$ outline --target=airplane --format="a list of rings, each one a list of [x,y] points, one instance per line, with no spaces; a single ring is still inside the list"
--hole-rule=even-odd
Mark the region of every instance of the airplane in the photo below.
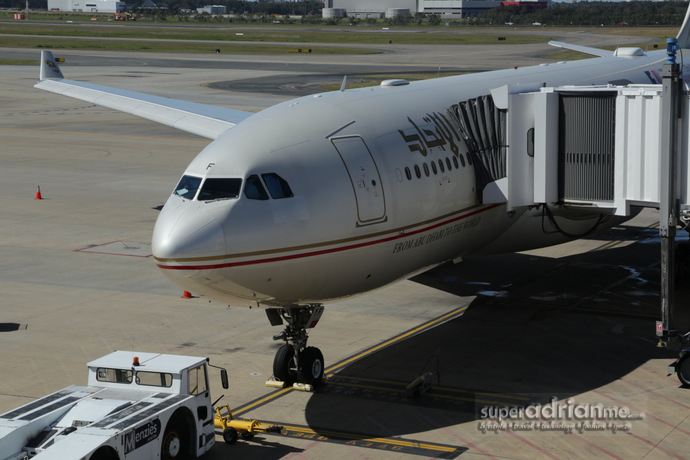
[[[645,52],[639,48],[620,48],[614,51],[550,42],[554,45],[597,56],[585,60],[418,81],[387,80],[375,87],[347,89],[344,81],[340,90],[297,98],[254,113],[180,101],[65,79],[51,52],[42,50],[40,78],[35,87],[135,115],[213,140],[189,164],[161,211],[152,234],[152,256],[164,275],[187,291],[227,304],[247,298],[264,308],[272,326],[284,326],[283,332],[273,338],[285,342],[274,355],[273,374],[278,382],[315,385],[324,379],[324,357],[318,348],[307,345],[309,329],[316,325],[328,300],[364,293],[473,253],[514,252],[557,244],[617,225],[625,218],[610,216],[605,210],[583,211],[554,202],[509,210],[503,202],[484,202],[484,189],[505,175],[505,140],[501,138],[500,112],[494,103],[490,91],[506,85],[541,86],[659,83],[666,50]],[[680,48],[690,48],[690,8],[677,37]]]

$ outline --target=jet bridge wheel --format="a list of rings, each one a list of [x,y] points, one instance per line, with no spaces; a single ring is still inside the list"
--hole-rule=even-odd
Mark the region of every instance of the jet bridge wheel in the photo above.
[[[690,387],[690,353],[683,356],[679,361],[676,367],[677,374],[680,381],[684,387]]]

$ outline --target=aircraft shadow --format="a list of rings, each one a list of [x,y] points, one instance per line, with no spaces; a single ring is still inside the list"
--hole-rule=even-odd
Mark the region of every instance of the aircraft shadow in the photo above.
[[[676,352],[657,348],[654,326],[659,313],[659,244],[649,241],[561,258],[551,258],[522,254],[471,257],[459,264],[439,267],[416,277],[414,281],[462,296],[477,296],[464,315],[374,353],[350,365],[335,375],[309,401],[306,410],[308,425],[316,431],[359,433],[387,437],[418,433],[478,420],[481,408],[523,406],[571,397],[596,389],[623,377],[649,360],[659,358],[675,359]],[[418,396],[406,389],[406,385],[427,372],[432,389]],[[676,385],[675,378],[669,377],[669,384]]]

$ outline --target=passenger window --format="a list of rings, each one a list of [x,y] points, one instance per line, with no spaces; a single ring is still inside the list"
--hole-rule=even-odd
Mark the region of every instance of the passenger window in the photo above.
[[[415,174],[418,179],[421,178],[421,171],[418,165],[414,165]]]
[[[277,174],[273,173],[268,173],[266,174],[262,174],[262,176],[270,194],[273,199],[289,198],[294,196],[287,182],[283,179]]]
[[[452,169],[452,167],[450,159],[447,156],[446,158],[446,165],[448,170],[451,171]]]
[[[253,175],[248,177],[246,181],[244,193],[246,198],[254,200],[268,200],[268,195],[258,176],[257,175]]]
[[[440,159],[439,158],[438,163],[441,173],[444,173],[445,171],[444,165],[442,160]]]
[[[464,169],[465,166],[465,160],[463,155],[461,154],[458,155],[458,156],[461,164]]]
[[[189,200],[192,200],[195,196],[201,182],[201,178],[192,176],[188,176],[184,175],[176,187],[174,193],[176,195]]]
[[[431,168],[434,175],[437,175],[438,173],[437,167],[435,162],[433,160],[431,163]]]
[[[427,177],[430,175],[429,168],[426,162],[422,164],[424,165],[423,166],[424,172]]]
[[[408,180],[410,180],[412,179],[412,175],[410,170],[409,167],[405,167],[405,173]]]
[[[453,162],[456,169],[459,169],[459,165],[457,157],[454,156],[453,158]]]
[[[234,178],[207,178],[204,182],[198,197],[198,201],[206,201],[230,199],[238,198],[242,182],[242,179]]]

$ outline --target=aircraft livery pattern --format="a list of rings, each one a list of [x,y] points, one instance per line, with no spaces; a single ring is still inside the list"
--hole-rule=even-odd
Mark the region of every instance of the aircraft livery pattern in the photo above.
[[[496,108],[490,91],[509,84],[528,87],[594,84],[625,81],[647,83],[650,72],[661,72],[665,51],[613,53],[601,58],[413,82],[407,85],[364,88],[312,95],[285,102],[255,114],[227,113],[215,107],[211,112],[218,119],[236,117],[240,122],[222,133],[191,162],[183,175],[199,185],[199,192],[171,196],[162,210],[154,230],[152,249],[157,264],[169,278],[188,290],[230,304],[238,297],[283,305],[319,301],[368,291],[433,266],[474,252],[515,251],[559,243],[567,239],[562,233],[543,230],[543,211],[527,208],[508,213],[502,204],[482,204],[482,189],[490,182],[505,176],[506,152],[504,111]],[[594,214],[585,215],[553,206],[552,215],[569,234],[581,234],[598,225],[603,229],[617,221]],[[62,90],[63,86],[87,87],[94,94],[108,91],[102,87],[69,81],[55,76],[37,85],[75,97],[79,94]],[[250,193],[248,185],[268,189],[267,177],[278,177],[291,189],[290,197]],[[206,182],[235,184],[236,192],[204,201]],[[512,146],[511,155],[525,154],[519,146]],[[196,104],[194,112],[203,118],[205,110]]]
[[[418,82],[405,86],[368,88],[303,97],[260,112],[223,135],[223,151],[211,146],[193,162],[186,173],[212,177],[225,158],[252,158],[252,163],[233,163],[238,169],[222,172],[242,178],[270,165],[291,184],[297,197],[303,197],[309,220],[276,223],[270,219],[261,220],[238,200],[228,217],[219,217],[225,242],[238,241],[238,246],[250,250],[236,253],[229,246],[221,257],[215,249],[206,251],[206,257],[173,250],[177,257],[169,257],[160,237],[154,235],[154,253],[163,272],[178,283],[210,297],[231,301],[232,296],[277,303],[313,302],[367,291],[464,254],[490,249],[490,245],[520,220],[533,224],[520,226],[510,251],[559,243],[567,239],[563,235],[543,233],[541,213],[527,210],[509,216],[503,206],[481,204],[479,197],[484,184],[505,175],[504,142],[501,138],[500,112],[493,107],[490,90],[517,81],[542,85],[556,85],[572,81],[602,84],[615,80],[646,81],[645,69],[660,67],[664,57],[657,53],[635,59],[601,58],[582,63],[567,63]],[[380,174],[381,197],[385,196],[386,219],[378,219],[375,225],[362,226],[352,180],[329,140],[348,137],[362,138]],[[586,232],[600,221],[600,215],[570,216],[562,212],[558,218],[574,234]],[[259,135],[270,122],[281,126],[282,138],[273,138]],[[483,133],[476,130],[486,127],[488,119],[496,119],[494,131]],[[477,115],[468,116],[467,104],[475,105]],[[172,197],[168,207],[178,206],[179,197]],[[277,232],[283,236],[274,242],[268,236]],[[253,232],[242,224],[250,221],[256,226]],[[238,150],[255,152],[249,157]],[[239,208],[250,213],[243,217]]]

